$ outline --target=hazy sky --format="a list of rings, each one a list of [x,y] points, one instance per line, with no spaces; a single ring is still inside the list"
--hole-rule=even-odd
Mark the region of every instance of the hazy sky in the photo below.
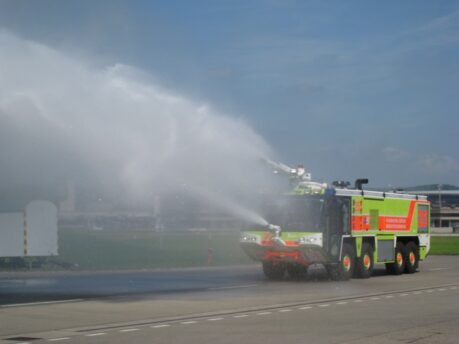
[[[198,102],[211,104],[213,108],[246,122],[268,143],[278,159],[290,164],[304,163],[314,176],[326,181],[367,177],[377,186],[437,183],[459,183],[459,1],[291,1],[287,0],[255,1],[246,0],[220,1],[10,1],[0,0],[0,28],[22,39],[35,41],[100,67],[118,64],[134,66],[146,72],[163,87]]]

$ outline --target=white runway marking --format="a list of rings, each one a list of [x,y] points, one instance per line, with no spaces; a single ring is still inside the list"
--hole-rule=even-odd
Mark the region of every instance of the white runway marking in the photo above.
[[[195,324],[198,322],[196,321],[184,321],[186,322],[181,322],[182,325],[186,325]]]
[[[330,303],[313,304],[302,306],[297,306],[289,305],[295,308],[281,308],[281,306],[274,307],[269,311],[261,311],[257,313],[243,314],[228,314],[228,317],[198,318],[180,322],[179,321],[160,324],[150,326],[150,328],[164,328],[172,326],[183,325],[189,325],[201,323],[201,321],[210,321],[208,322],[220,321],[230,317],[237,319],[238,318],[245,318],[254,315],[258,315],[262,316],[277,313],[292,312],[296,310],[306,310],[318,307],[323,308],[335,305],[344,305],[354,303],[360,303],[372,300],[374,301],[384,299],[390,299],[398,296],[403,297],[411,295],[419,295],[425,293],[429,293],[454,290],[458,289],[458,285],[448,285],[450,286],[438,287],[431,289],[420,290],[401,292],[394,292],[391,294],[376,296],[362,296],[362,299],[345,299],[341,301],[329,301]],[[73,337],[62,337],[58,338],[47,339],[48,342],[56,342],[60,341],[71,340]],[[141,331],[141,328],[125,328],[123,329],[119,329],[118,332],[125,333],[137,331]],[[86,337],[93,337],[106,335],[106,332],[93,333],[85,334]],[[66,300],[61,302],[70,302],[70,300]],[[81,299],[75,299],[72,301],[78,301]],[[25,342],[21,344],[27,344]]]
[[[434,268],[427,270],[430,271],[438,271],[445,270],[449,270],[452,268],[441,267],[439,268]]]
[[[90,337],[99,336],[105,335],[107,334],[103,332],[99,332],[99,333],[88,334],[84,336]]]
[[[60,338],[56,338],[50,339],[48,340],[52,342],[57,341],[61,341],[68,340],[71,338],[67,337],[62,337]]]

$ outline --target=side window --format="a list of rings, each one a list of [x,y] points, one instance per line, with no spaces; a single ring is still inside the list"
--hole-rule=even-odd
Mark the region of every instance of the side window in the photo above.
[[[341,208],[342,220],[342,224],[343,234],[349,234],[350,230],[350,210],[349,203],[347,200],[343,200],[342,203]]]
[[[344,198],[338,197],[329,201],[328,206],[327,216],[328,224],[327,231],[331,234],[337,235],[348,234],[350,233],[350,198]]]
[[[428,233],[429,225],[429,212],[428,207],[429,206],[425,205],[418,204],[418,233]]]

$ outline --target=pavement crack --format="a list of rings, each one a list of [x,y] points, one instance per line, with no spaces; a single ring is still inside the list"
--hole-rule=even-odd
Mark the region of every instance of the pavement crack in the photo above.
[[[425,339],[431,338],[437,335],[441,335],[443,333],[441,332],[433,332],[433,333],[423,336],[419,336],[417,337],[406,341],[406,343],[410,343],[409,344],[418,342]]]

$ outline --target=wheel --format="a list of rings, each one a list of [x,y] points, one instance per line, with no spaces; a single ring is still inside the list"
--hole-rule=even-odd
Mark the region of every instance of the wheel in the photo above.
[[[356,276],[360,278],[367,278],[371,277],[373,269],[374,263],[374,250],[372,246],[368,243],[363,243],[361,257],[356,259],[356,266],[355,268],[356,272]]]
[[[300,264],[290,263],[292,264],[288,264],[286,268],[288,276],[292,279],[300,279],[306,275],[307,269],[306,267]]]
[[[341,279],[344,280],[349,280],[353,274],[355,263],[355,252],[354,247],[349,244],[345,243],[343,246],[340,268]]]
[[[395,262],[393,263],[386,263],[386,269],[390,274],[399,275],[403,273],[405,269],[405,254],[404,256],[405,247],[402,242],[397,242],[395,249],[395,258],[394,256]]]
[[[411,241],[405,246],[405,256],[404,254],[405,262],[405,273],[412,273],[416,272],[417,269],[419,264],[419,248],[417,244]]]
[[[280,280],[284,277],[286,269],[284,264],[282,263],[274,263],[270,261],[264,261],[263,264],[263,271],[266,277],[271,280]]]
[[[343,246],[342,257],[340,262],[336,264],[331,264],[326,266],[329,275],[332,280],[349,280],[353,274],[355,262],[355,255],[353,246],[349,244],[345,243]]]

